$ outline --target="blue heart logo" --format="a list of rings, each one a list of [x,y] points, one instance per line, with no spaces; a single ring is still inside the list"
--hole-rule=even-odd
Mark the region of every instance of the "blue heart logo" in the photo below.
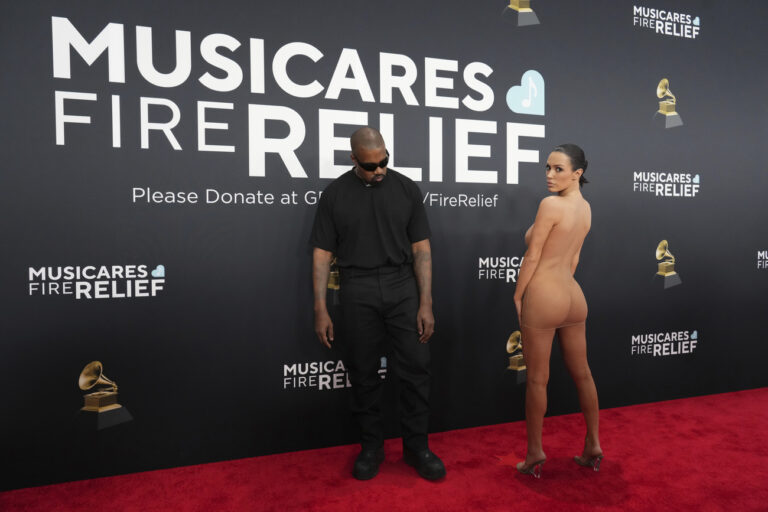
[[[690,338],[693,340],[696,340],[698,338],[698,334],[696,330],[691,334]]]
[[[697,16],[693,21],[693,25],[698,26],[700,26],[700,18]]]
[[[151,276],[154,278],[164,278],[165,276],[165,269],[164,265],[158,265],[153,271],[152,269]]]
[[[511,111],[522,114],[537,115],[545,115],[545,83],[541,74],[535,70],[528,70],[522,76],[521,83],[510,88],[507,93],[506,98],[507,104]]]
[[[700,182],[700,177],[698,173],[693,179],[692,182],[695,184],[699,184]]]

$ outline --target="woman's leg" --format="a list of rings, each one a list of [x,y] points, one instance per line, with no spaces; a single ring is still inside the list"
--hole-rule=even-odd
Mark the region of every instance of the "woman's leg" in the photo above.
[[[522,333],[523,352],[527,369],[526,386],[526,402],[527,452],[525,464],[529,464],[545,458],[542,443],[542,435],[543,421],[547,406],[547,386],[549,375],[549,364],[553,337],[555,328],[538,328],[522,327]]]
[[[599,409],[598,398],[593,378],[587,361],[585,327],[584,322],[573,325],[558,328],[558,334],[566,366],[577,387],[579,401],[585,420],[587,429],[583,457],[593,457],[602,454],[599,439]]]

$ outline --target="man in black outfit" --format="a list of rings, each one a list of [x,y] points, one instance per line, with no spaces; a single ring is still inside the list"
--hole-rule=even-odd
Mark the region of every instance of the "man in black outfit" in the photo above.
[[[431,290],[431,264],[430,231],[419,188],[412,180],[387,167],[388,155],[383,139],[376,129],[365,127],[356,131],[350,138],[354,167],[331,183],[321,195],[312,232],[315,330],[321,342],[329,348],[334,338],[334,327],[325,304],[331,259],[335,253],[340,273],[340,311],[344,359],[352,386],[352,411],[360,427],[362,449],[355,462],[353,475],[360,480],[374,478],[384,457],[380,400],[382,384],[378,371],[384,343],[390,341],[396,360],[395,369],[400,381],[400,412],[405,462],[415,467],[422,477],[433,481],[446,475],[443,463],[428,447],[428,401],[430,382],[428,342],[434,331]]]

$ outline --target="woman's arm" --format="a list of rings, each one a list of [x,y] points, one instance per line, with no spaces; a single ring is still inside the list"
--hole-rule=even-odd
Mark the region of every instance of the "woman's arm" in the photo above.
[[[519,317],[521,308],[522,298],[529,283],[536,270],[539,263],[544,244],[554,226],[558,222],[560,213],[558,200],[557,196],[550,196],[545,198],[541,201],[531,233],[531,239],[523,259],[517,281],[514,298]]]

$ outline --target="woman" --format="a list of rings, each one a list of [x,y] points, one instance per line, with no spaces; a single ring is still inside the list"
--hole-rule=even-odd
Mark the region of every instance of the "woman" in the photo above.
[[[564,144],[555,148],[547,159],[546,174],[548,191],[554,194],[541,200],[534,224],[526,232],[525,239],[528,247],[521,266],[514,298],[522,333],[523,351],[527,369],[526,407],[527,451],[525,460],[517,464],[517,469],[522,473],[540,477],[542,465],[546,459],[542,444],[542,426],[547,404],[546,388],[549,376],[549,362],[553,337],[557,331],[566,365],[577,387],[579,400],[586,422],[587,432],[582,455],[574,458],[576,463],[598,470],[603,455],[598,438],[599,409],[596,388],[587,362],[586,351],[585,324],[587,307],[582,290],[573,277],[582,245],[591,225],[591,208],[581,194],[580,187],[587,181],[583,176],[588,164],[580,147],[572,144]]]

